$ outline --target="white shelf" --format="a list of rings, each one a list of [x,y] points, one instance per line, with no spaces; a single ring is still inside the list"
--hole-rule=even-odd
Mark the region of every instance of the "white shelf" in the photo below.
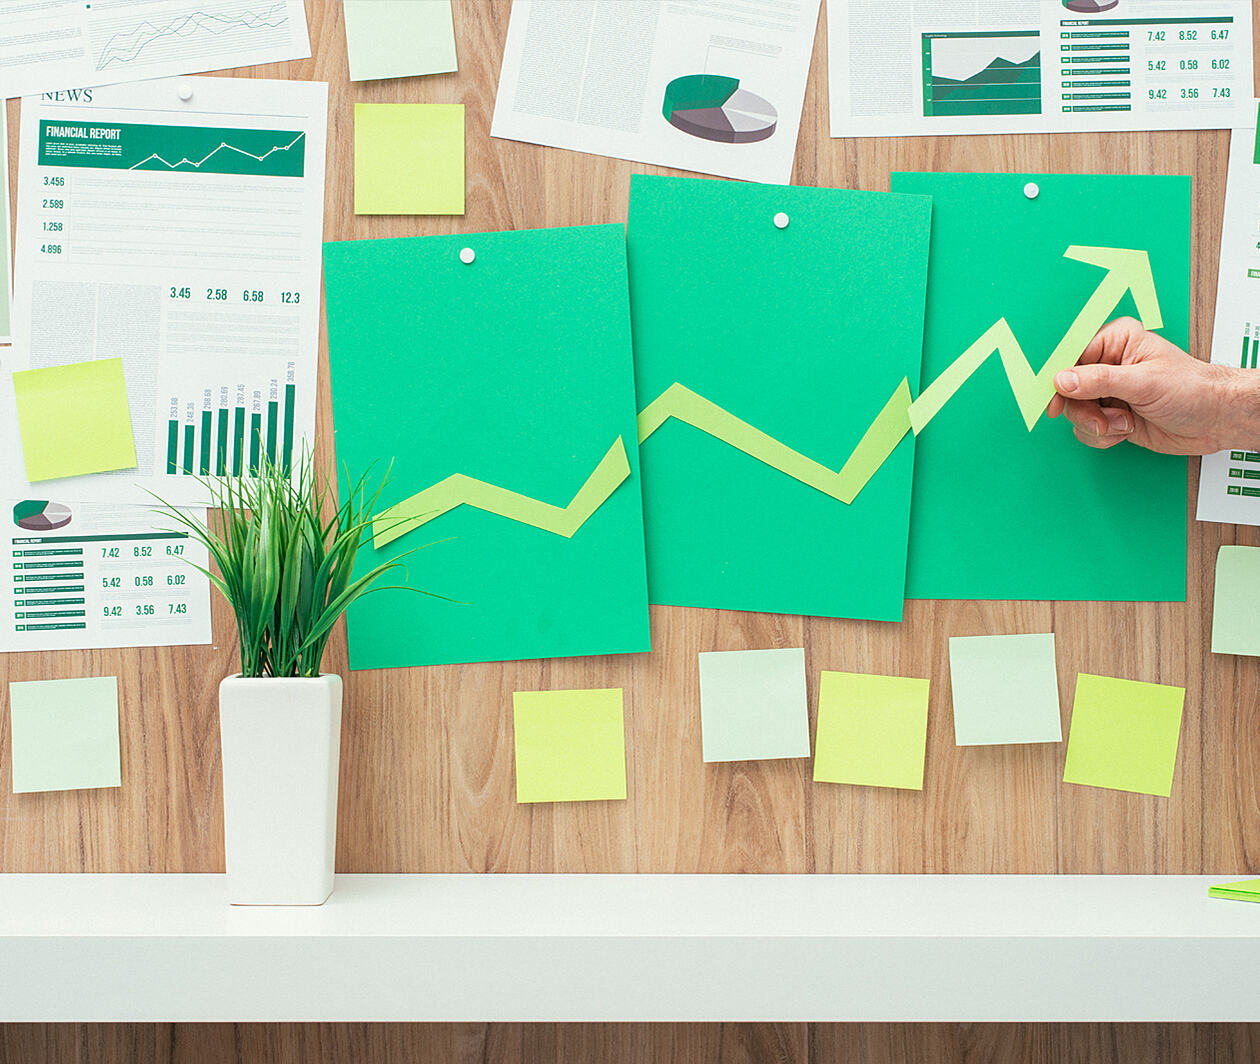
[[[1212,877],[1038,876],[725,876],[342,875],[330,901],[320,908],[239,908],[226,905],[222,877],[206,875],[0,875],[0,1021],[877,1021],[1258,1021],[1260,1011],[1260,906],[1208,898],[1208,885],[1243,876],[1228,873]]]

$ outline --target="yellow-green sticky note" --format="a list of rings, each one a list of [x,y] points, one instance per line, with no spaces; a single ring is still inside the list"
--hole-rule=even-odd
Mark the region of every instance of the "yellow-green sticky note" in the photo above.
[[[1082,673],[1078,676],[1065,765],[1064,782],[1168,797],[1171,791],[1184,703],[1184,688],[1119,679]]]
[[[1209,896],[1223,899],[1245,901],[1256,903],[1260,903],[1260,879],[1254,879],[1220,884],[1209,887]]]
[[[1260,548],[1230,545],[1220,547],[1216,564],[1211,649],[1213,653],[1222,654],[1260,656]]]
[[[579,690],[515,692],[514,697],[514,719],[517,802],[521,803],[615,800],[627,798],[622,689]]]
[[[137,463],[122,360],[114,358],[13,372],[13,380],[26,475],[29,482],[133,468]]]
[[[822,671],[815,748],[814,781],[919,790],[923,789],[929,682],[925,679]]]
[[[465,120],[463,104],[385,104],[355,103],[355,213],[361,215],[463,215],[465,207]]]
[[[116,676],[9,683],[14,793],[119,787],[121,783],[118,697]]]

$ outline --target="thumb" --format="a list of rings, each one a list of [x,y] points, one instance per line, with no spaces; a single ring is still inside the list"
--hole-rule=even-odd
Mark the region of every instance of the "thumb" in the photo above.
[[[1068,398],[1082,400],[1113,398],[1132,403],[1142,403],[1151,401],[1154,382],[1147,367],[1140,365],[1116,365],[1099,363],[1081,365],[1059,372],[1055,378],[1055,386],[1058,393]]]

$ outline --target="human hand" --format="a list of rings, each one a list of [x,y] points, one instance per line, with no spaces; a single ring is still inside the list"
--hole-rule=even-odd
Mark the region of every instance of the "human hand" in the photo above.
[[[1126,440],[1151,450],[1171,454],[1207,454],[1248,441],[1239,438],[1255,415],[1235,370],[1199,361],[1130,317],[1107,323],[1084,350],[1075,368],[1059,372],[1055,378],[1056,393],[1046,409],[1052,419],[1065,412],[1080,442],[1104,450]]]

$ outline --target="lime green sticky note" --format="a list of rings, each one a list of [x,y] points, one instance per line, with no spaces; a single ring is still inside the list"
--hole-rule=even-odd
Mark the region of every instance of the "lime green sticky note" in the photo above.
[[[117,681],[116,676],[42,681],[13,682],[9,683],[14,793],[116,787],[121,785]]]
[[[27,480],[32,482],[136,467],[136,456],[122,360],[113,358],[14,372],[13,380]]]
[[[518,803],[614,800],[627,798],[622,689],[515,692],[514,697],[514,728]]]
[[[463,215],[465,207],[464,104],[379,104],[355,103],[354,189],[356,215]]]
[[[1209,887],[1209,896],[1219,898],[1260,903],[1260,878],[1251,880],[1239,881],[1216,885]]]
[[[1119,679],[1082,673],[1078,677],[1063,782],[1169,797],[1171,789],[1184,702],[1184,688]]]
[[[1245,546],[1221,546],[1216,565],[1211,649],[1213,653],[1222,654],[1260,656],[1260,548]]]
[[[928,704],[929,680],[923,679],[822,671],[815,748],[814,781],[919,790],[923,789]]]

